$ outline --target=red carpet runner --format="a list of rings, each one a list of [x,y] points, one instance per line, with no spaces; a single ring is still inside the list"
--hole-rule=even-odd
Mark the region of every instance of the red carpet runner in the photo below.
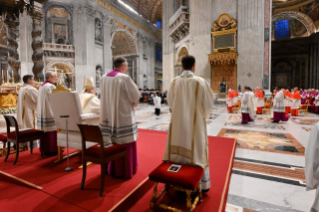
[[[121,179],[114,179],[106,175],[104,194],[102,198],[98,198],[98,191],[100,183],[99,177],[100,169],[99,165],[92,165],[88,167],[87,178],[84,191],[79,190],[82,174],[82,170],[78,169],[80,165],[80,157],[71,158],[70,162],[75,170],[69,173],[65,172],[66,162],[54,164],[55,157],[47,158],[42,159],[37,148],[32,156],[29,151],[20,154],[17,164],[13,167],[14,155],[9,156],[8,162],[3,162],[4,158],[0,158],[0,170],[45,188],[41,191],[18,185],[11,181],[0,175],[0,207],[2,212],[7,211],[109,211],[112,207],[115,211],[119,211],[126,203],[130,202],[130,206],[136,202],[130,210],[138,212],[143,211],[148,211],[149,203],[151,196],[150,190],[152,183],[147,180],[144,184],[140,184],[149,176],[148,175],[153,169],[160,164],[164,152],[166,139],[166,132],[146,130],[139,129],[138,148],[139,164],[137,172],[131,180],[125,181]],[[236,143],[234,139],[209,137],[210,164],[212,188],[207,195],[196,211],[215,211],[224,211],[227,195]],[[140,189],[131,193],[140,185]],[[113,208],[117,204],[117,209]]]

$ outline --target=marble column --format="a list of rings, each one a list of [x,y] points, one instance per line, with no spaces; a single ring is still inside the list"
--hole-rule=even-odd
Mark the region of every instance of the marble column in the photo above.
[[[32,60],[34,64],[32,69],[35,79],[39,79],[44,82],[44,78],[43,71],[44,65],[43,58],[44,54],[43,47],[42,32],[41,21],[43,20],[44,16],[41,6],[41,10],[29,12],[32,19],[32,40],[33,38],[32,47],[33,51]]]
[[[271,51],[271,37],[270,39],[271,31],[271,26],[272,1],[270,0],[265,0],[264,17],[264,58],[263,77],[263,81],[262,85],[263,89],[266,93],[270,94],[270,79],[271,75],[270,71]]]
[[[11,14],[7,14],[4,21],[6,25],[8,31],[8,35],[7,42],[9,56],[8,57],[9,71],[9,75],[14,78],[16,82],[20,82],[20,76],[19,72],[20,66],[19,55],[18,50],[17,52],[18,46],[17,37],[19,33],[19,24],[20,24],[19,20],[15,15]],[[7,80],[8,79],[4,80],[7,81]]]
[[[111,25],[112,17],[112,16],[108,14],[105,14],[104,18],[103,16],[104,30],[104,72],[105,74],[111,71],[112,69],[112,52],[111,45],[112,47],[111,38],[111,29],[112,23]]]
[[[175,44],[173,42],[171,37],[169,37],[169,19],[173,16],[174,12],[174,6],[173,8],[174,1],[170,0],[163,0],[163,25],[162,29],[163,33],[163,90],[167,90],[169,85],[169,84],[174,77],[174,48]]]

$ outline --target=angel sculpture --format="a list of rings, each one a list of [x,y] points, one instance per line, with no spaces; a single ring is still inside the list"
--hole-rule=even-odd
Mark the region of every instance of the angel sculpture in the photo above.
[[[66,88],[68,87],[66,81],[67,77],[65,73],[63,71],[62,69],[61,71],[58,75],[58,81],[56,81]]]

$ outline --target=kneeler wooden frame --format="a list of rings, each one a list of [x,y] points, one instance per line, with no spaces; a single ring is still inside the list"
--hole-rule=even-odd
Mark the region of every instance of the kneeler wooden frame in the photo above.
[[[191,212],[194,211],[198,203],[202,202],[202,191],[199,183],[197,187],[197,193],[198,193],[193,203],[192,204],[191,197],[191,193],[194,191],[186,189],[174,186],[171,186],[167,184],[165,184],[165,188],[157,195],[157,190],[158,182],[155,182],[154,185],[153,193],[152,198],[150,205],[150,212],[154,212],[153,210],[155,206],[159,206],[159,207],[164,209],[169,210],[176,212],[183,212],[182,210],[163,204],[157,203],[157,202],[165,193],[169,193],[169,189],[171,188],[178,191],[186,192],[187,198],[187,212]]]

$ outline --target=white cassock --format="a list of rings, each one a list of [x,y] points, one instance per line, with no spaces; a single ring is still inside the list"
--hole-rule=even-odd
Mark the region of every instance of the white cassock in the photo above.
[[[50,102],[49,93],[52,93],[52,90],[56,88],[53,84],[47,82],[47,83],[39,88],[38,94],[37,113],[37,128],[42,130],[45,132],[49,132],[56,131],[57,129],[55,124],[53,111],[52,111]]]
[[[254,93],[253,92],[249,92],[249,101],[250,113],[249,113],[251,118],[255,119],[256,117],[257,106],[256,103],[257,98],[256,98]]]
[[[312,190],[317,189],[315,200],[311,210],[311,212],[318,212],[319,210],[319,187],[318,189],[319,183],[319,123],[317,123],[311,130],[305,154],[305,170],[306,186],[306,190]]]
[[[138,131],[135,119],[135,115],[134,106],[137,106],[140,98],[140,93],[137,87],[131,78],[127,75],[120,73],[113,77],[104,76],[101,80],[101,84],[100,123],[102,130],[103,138],[105,143],[128,144],[136,141],[138,136]]]
[[[82,105],[83,111],[84,114],[91,113],[95,113],[99,114],[100,112],[100,100],[93,94],[87,93],[83,92],[85,93],[80,94],[80,100]]]
[[[273,111],[275,112],[279,112],[284,113],[285,111],[285,106],[284,102],[285,98],[283,92],[284,91],[281,91],[277,92],[277,93],[275,97],[275,101],[273,102],[275,102],[273,106]]]
[[[154,98],[154,102],[155,108],[160,109],[161,107],[161,97],[157,96]]]
[[[17,116],[17,120],[19,127],[19,129],[33,128],[34,130],[36,127],[36,119],[38,96],[38,90],[32,86],[28,84],[25,84],[24,86],[20,88],[18,95]]]
[[[244,92],[244,93],[241,99],[241,113],[250,113],[250,109],[251,111],[249,104],[250,106],[249,102],[250,96],[249,92]]]
[[[170,83],[168,93],[168,104],[172,111],[171,121],[167,138],[166,147],[163,159],[164,161],[168,161],[190,165],[195,165],[204,168],[204,174],[201,180],[201,189],[210,189],[209,163],[208,152],[208,142],[206,126],[206,119],[209,118],[213,105],[213,93],[210,87],[205,80],[200,77],[195,76],[193,72],[189,71],[184,71],[181,75],[177,77]]]

